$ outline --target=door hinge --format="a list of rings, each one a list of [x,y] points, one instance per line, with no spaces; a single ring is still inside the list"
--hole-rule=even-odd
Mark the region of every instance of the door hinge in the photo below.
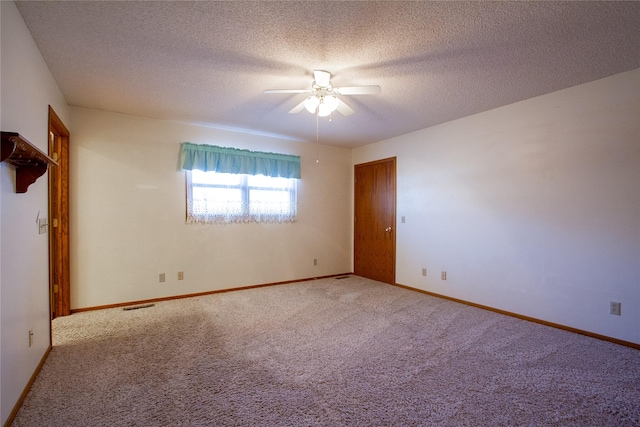
[[[54,284],[53,287],[53,293],[58,293],[59,291],[59,286],[56,284]]]
[[[52,219],[52,225],[54,228],[58,227],[58,219]]]
[[[55,152],[51,154],[53,155],[51,156],[53,160],[57,162],[58,160],[58,153]]]

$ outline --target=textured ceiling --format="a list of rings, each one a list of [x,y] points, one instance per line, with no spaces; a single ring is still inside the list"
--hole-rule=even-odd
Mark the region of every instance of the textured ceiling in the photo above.
[[[282,2],[166,2],[95,2],[20,1],[16,4],[66,98],[71,105],[283,136],[313,143],[316,139],[316,117],[304,111],[293,115],[287,112],[306,97],[302,94],[264,94],[264,89],[310,89],[314,68],[330,71],[335,86],[381,85],[381,95],[344,96],[343,100],[356,111],[353,115],[319,119],[319,143],[356,147],[635,68],[640,68],[640,2],[349,2],[327,1]]]

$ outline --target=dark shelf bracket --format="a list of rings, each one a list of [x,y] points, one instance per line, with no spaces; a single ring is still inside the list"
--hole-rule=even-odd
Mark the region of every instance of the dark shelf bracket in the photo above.
[[[19,134],[14,132],[3,132],[1,140],[1,156],[0,161],[4,161],[16,167],[16,193],[26,193],[29,186],[33,183],[47,171],[49,165],[57,165],[56,162]]]

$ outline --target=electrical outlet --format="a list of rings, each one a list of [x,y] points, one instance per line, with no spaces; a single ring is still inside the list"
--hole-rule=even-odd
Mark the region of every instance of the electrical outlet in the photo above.
[[[178,272],[177,274],[178,280],[183,280],[184,278],[184,273],[182,272]]]
[[[621,314],[621,303],[619,302],[615,302],[611,301],[610,304],[610,314],[620,316]]]
[[[314,266],[317,266],[318,265],[318,261],[317,258],[314,258],[313,263]]]
[[[427,276],[427,270],[426,268],[422,268],[422,276]]]
[[[165,273],[160,273],[159,276],[159,282],[165,282],[166,278],[165,280]]]
[[[406,221],[406,220],[405,216],[401,216],[401,223],[405,223]]]
[[[441,280],[447,280],[447,273],[446,271],[442,271],[441,274]]]

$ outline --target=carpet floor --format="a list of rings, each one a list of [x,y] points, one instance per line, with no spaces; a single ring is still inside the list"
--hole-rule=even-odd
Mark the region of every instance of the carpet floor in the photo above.
[[[339,280],[332,278],[162,302],[139,310],[111,309],[79,313],[53,320],[54,346],[15,419],[12,426],[366,426],[640,426],[640,351],[354,276]]]

